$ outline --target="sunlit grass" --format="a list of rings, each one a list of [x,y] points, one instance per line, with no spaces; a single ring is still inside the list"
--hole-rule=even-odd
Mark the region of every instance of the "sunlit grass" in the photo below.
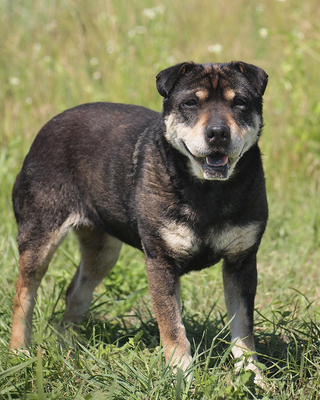
[[[0,3],[0,105],[0,330],[0,398],[153,399],[317,399],[320,380],[319,324],[320,266],[320,152],[319,123],[320,9],[316,0],[209,1],[97,0],[93,2],[69,0],[5,0]],[[117,266],[97,289],[90,312],[79,333],[58,339],[57,323],[63,315],[65,290],[79,262],[79,250],[72,234],[58,251],[41,286],[34,319],[34,346],[29,354],[12,355],[8,349],[15,282],[18,272],[15,224],[11,204],[12,185],[34,136],[47,120],[65,109],[85,102],[106,101],[133,103],[161,110],[161,99],[155,88],[155,76],[162,69],[186,59],[201,62],[223,62],[241,60],[259,65],[269,73],[269,83],[265,96],[265,127],[261,142],[269,196],[270,219],[259,253],[259,283],[256,301],[255,335],[260,359],[265,365],[265,389],[254,387],[251,376],[242,370],[236,377],[233,370],[220,270],[220,265],[182,278],[183,317],[196,359],[189,372],[192,378],[186,381],[179,375],[174,377],[164,362],[147,287],[142,254],[127,247],[123,250]]]

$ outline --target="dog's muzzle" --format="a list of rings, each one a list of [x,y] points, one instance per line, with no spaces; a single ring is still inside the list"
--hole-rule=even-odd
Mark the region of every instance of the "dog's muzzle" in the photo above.
[[[193,155],[186,145],[185,146],[187,151],[201,168],[205,179],[214,180],[225,180],[229,178],[231,165],[236,161],[236,158],[229,156],[228,152],[231,142],[230,127],[224,123],[216,124],[213,123],[208,125],[205,130],[205,138],[209,152],[202,156]]]

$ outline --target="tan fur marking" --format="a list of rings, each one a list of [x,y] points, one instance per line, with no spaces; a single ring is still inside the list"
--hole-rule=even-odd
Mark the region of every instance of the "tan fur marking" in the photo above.
[[[207,124],[207,120],[208,116],[206,115],[201,116],[196,125],[192,128],[182,123],[175,123],[175,119],[173,115],[171,115],[167,118],[166,123],[167,129],[166,134],[167,139],[172,143],[172,145],[182,152],[186,152],[183,145],[180,141],[183,141],[194,155],[198,155],[197,153],[203,152],[207,152],[207,145],[204,138],[204,131]]]
[[[206,124],[206,120],[203,118],[199,120],[195,127],[191,128],[181,123],[176,123],[175,117],[172,113],[165,121],[166,127],[166,131],[165,135],[168,141],[179,151],[190,159],[190,169],[192,174],[202,179],[204,178],[202,170],[198,163],[196,163],[190,153],[186,150],[185,145],[191,153],[195,156],[200,156],[203,154],[207,153],[207,145],[205,141],[204,135],[204,131]]]
[[[217,233],[213,232],[209,237],[209,239],[212,244],[217,251],[223,251],[229,254],[237,254],[242,252],[249,248],[255,244],[256,238],[260,228],[260,223],[253,223],[243,226],[226,226],[221,233]]]
[[[197,239],[192,229],[190,229],[187,225],[174,222],[170,222],[163,225],[160,229],[160,233],[167,246],[169,250],[178,255],[183,256],[188,254],[191,252],[196,251],[198,247],[197,243]]]
[[[239,140],[239,139],[243,139],[246,134],[248,130],[249,129],[244,129],[239,127],[233,118],[231,114],[226,114],[225,117],[225,119],[230,129],[231,137],[231,138],[235,146]]]
[[[215,90],[217,89],[219,82],[220,84],[221,79],[225,79],[226,78],[226,74],[223,71],[223,70],[218,67],[214,66],[213,66],[211,74],[211,80],[214,91]]]
[[[219,77],[218,73],[216,73],[212,76],[211,80],[214,91],[215,90],[217,89],[219,81]]]
[[[234,98],[236,94],[232,89],[226,89],[224,92],[224,96],[226,100],[232,101]]]
[[[208,123],[208,120],[210,116],[206,113],[202,115],[201,115],[199,119],[193,129],[188,132],[187,138],[189,138],[194,137],[197,141],[201,142],[202,138],[204,135],[205,130]]]
[[[195,94],[198,98],[200,100],[204,100],[208,97],[209,93],[208,91],[203,89],[204,90],[198,90]]]
[[[203,74],[208,74],[212,73],[212,70],[213,68],[211,64],[204,64],[203,67],[204,67],[204,71]]]
[[[32,316],[33,310],[35,303],[35,299],[37,287],[32,289],[25,287],[23,283],[20,275],[18,279],[17,288],[17,292],[14,299],[14,308],[12,324],[11,330],[11,334],[10,349],[18,349],[21,347],[26,347],[31,345],[31,336]]]

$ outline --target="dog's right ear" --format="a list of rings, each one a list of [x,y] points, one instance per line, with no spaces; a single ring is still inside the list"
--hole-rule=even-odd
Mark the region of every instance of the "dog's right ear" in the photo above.
[[[178,64],[168,68],[160,72],[156,77],[156,81],[157,89],[161,96],[167,98],[174,85],[178,78],[184,74],[189,70],[195,65],[193,62],[184,62],[179,64]]]

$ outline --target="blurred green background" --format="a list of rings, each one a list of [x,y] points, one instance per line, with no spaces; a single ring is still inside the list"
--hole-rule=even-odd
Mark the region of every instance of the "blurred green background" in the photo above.
[[[20,369],[21,375],[12,374],[10,368],[15,364],[7,350],[9,338],[15,281],[18,273],[17,252],[15,241],[16,229],[11,204],[12,185],[35,135],[46,121],[65,109],[85,102],[108,101],[139,104],[160,111],[162,100],[155,87],[155,76],[160,70],[187,59],[197,62],[226,62],[240,60],[258,65],[269,74],[269,82],[264,98],[264,131],[261,141],[270,209],[270,219],[259,253],[259,285],[256,303],[256,333],[258,349],[269,358],[262,359],[270,369],[267,375],[281,377],[271,398],[314,398],[319,380],[319,345],[320,243],[320,149],[319,118],[320,110],[319,81],[320,59],[320,4],[318,0],[212,0],[130,0],[1,0],[0,5],[0,286],[0,324],[2,331],[0,341],[3,351],[0,373],[0,394],[21,396],[42,389],[47,393],[73,393],[77,384],[70,366],[69,384],[63,381],[60,387],[52,376],[59,373],[61,365],[43,372],[45,384],[36,378],[36,361],[30,370]],[[99,288],[91,311],[96,326],[109,315],[107,333],[100,332],[90,351],[94,352],[106,342],[115,343],[120,336],[131,336],[142,329],[144,333],[142,340],[150,351],[158,342],[157,329],[152,316],[142,255],[126,247],[122,253],[117,267]],[[195,346],[201,342],[203,329],[208,333],[208,343],[201,348],[205,352],[217,330],[223,329],[227,321],[223,302],[220,269],[216,267],[184,278],[182,294],[187,331],[195,340]],[[46,323],[64,311],[63,294],[80,258],[75,239],[71,236],[57,253],[42,286],[35,325],[36,342],[44,348],[55,336]],[[223,366],[224,375],[215,384],[222,398],[247,398],[248,392],[233,385],[226,379],[229,369],[227,361]],[[205,376],[200,374],[187,398],[211,398]],[[161,398],[161,390],[142,392],[141,398]],[[99,390],[84,379],[81,394]],[[98,389],[104,393],[118,379],[116,375]],[[113,394],[135,397],[135,392],[125,392],[123,388]],[[174,388],[169,385],[164,398],[171,398]],[[93,335],[91,324],[86,331],[87,340]],[[122,371],[111,361],[113,371]],[[60,357],[54,354],[52,364]],[[123,350],[124,361],[129,354]]]

